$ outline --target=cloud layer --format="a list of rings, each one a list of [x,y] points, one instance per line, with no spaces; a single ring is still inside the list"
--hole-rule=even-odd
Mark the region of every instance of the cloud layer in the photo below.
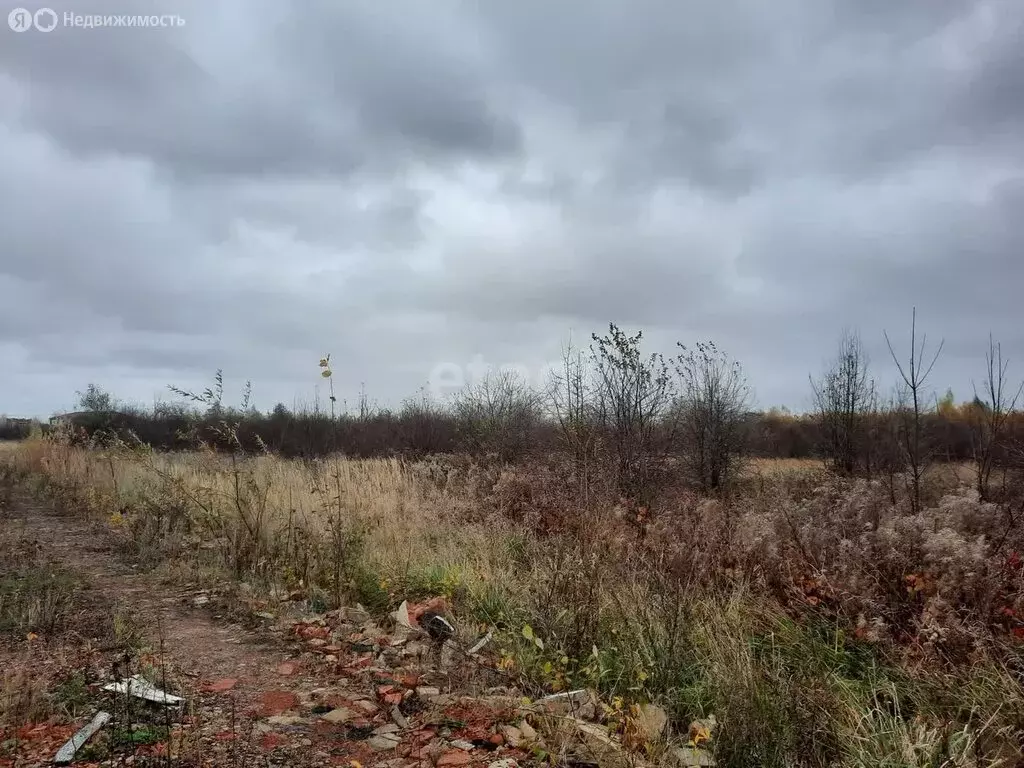
[[[892,376],[882,330],[903,341],[914,304],[930,337],[947,339],[934,383],[967,398],[990,329],[1024,374],[1024,222],[1024,5],[1014,0],[875,0],[586,3],[326,2],[103,0],[88,7],[89,14],[177,14],[184,27],[0,31],[0,378],[0,413],[45,415],[73,404],[74,392],[93,380],[126,400],[148,403],[170,384],[202,388],[219,367],[233,385],[252,378],[259,406],[313,399],[318,357],[330,350],[343,395],[351,399],[362,384],[382,404],[415,393],[441,365],[469,366],[475,358],[541,369],[571,333],[580,341],[614,321],[664,346],[710,338],[744,362],[761,405],[808,405],[807,373],[818,370],[845,326],[859,328],[884,380]],[[85,9],[52,4],[59,16]]]

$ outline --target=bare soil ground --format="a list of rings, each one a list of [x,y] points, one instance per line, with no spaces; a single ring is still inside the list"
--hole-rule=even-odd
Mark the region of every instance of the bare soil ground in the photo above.
[[[376,622],[358,608],[311,615],[302,602],[281,602],[257,615],[239,604],[236,591],[204,591],[164,583],[142,563],[128,563],[108,529],[18,495],[2,520],[0,570],[23,582],[26,569],[57,569],[75,579],[69,595],[39,598],[55,618],[51,630],[0,634],[0,668],[4,669],[4,712],[0,712],[0,766],[47,765],[61,744],[101,708],[113,714],[112,722],[78,752],[80,765],[276,765],[449,766],[490,763],[510,758],[525,766],[532,759],[519,725],[518,697],[482,659],[465,655],[465,642],[450,640],[440,652],[422,631]],[[104,685],[135,672],[186,700],[182,706],[166,708],[102,691]]]

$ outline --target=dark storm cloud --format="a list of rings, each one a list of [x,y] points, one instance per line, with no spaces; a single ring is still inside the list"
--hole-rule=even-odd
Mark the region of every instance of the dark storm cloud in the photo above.
[[[516,123],[489,103],[482,71],[450,51],[452,40],[441,18],[420,12],[421,27],[408,12],[381,13],[369,3],[334,4],[313,2],[283,11],[278,3],[258,2],[223,13],[205,3],[158,3],[147,12],[180,14],[193,29],[58,29],[46,37],[18,35],[0,52],[0,63],[33,87],[25,124],[48,133],[76,152],[114,152],[146,157],[178,173],[246,175],[345,174],[380,165],[390,169],[421,157],[506,154],[518,149]],[[100,14],[138,12],[139,4],[108,0],[85,9],[78,5],[53,6],[60,16],[65,12]]]
[[[980,348],[991,328],[1024,372],[1024,337],[1015,293],[1024,280],[1024,5],[1014,0],[804,0],[708,2],[472,3],[467,1],[306,3],[99,0],[53,8],[78,14],[177,14],[184,27],[79,29],[2,34],[0,49],[0,292],[0,342],[8,375],[0,381],[0,410],[44,413],[62,406],[89,378],[145,403],[169,382],[202,388],[215,368],[254,381],[261,405],[312,397],[318,356],[331,350],[341,388],[353,394],[361,381],[383,402],[413,393],[439,365],[465,366],[478,354],[490,362],[535,366],[553,358],[570,328],[578,341],[614,320],[663,345],[711,337],[745,362],[762,404],[806,405],[806,372],[818,370],[843,326],[859,327],[882,375],[889,375],[882,330],[905,331],[912,304],[948,351],[934,374],[966,397]]]

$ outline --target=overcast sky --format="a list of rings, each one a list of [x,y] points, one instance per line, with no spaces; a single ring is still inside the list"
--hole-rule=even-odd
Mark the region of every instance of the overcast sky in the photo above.
[[[232,401],[249,378],[259,407],[314,399],[320,355],[331,352],[340,396],[352,402],[362,381],[372,399],[395,404],[445,370],[470,370],[474,360],[541,371],[570,335],[582,341],[612,321],[628,330],[643,329],[654,349],[710,338],[744,364],[760,405],[809,406],[807,373],[819,371],[845,325],[860,329],[881,379],[891,380],[883,329],[905,348],[912,305],[930,338],[947,340],[933,383],[968,398],[990,330],[1001,340],[1012,370],[1024,375],[1024,2],[952,0],[476,0],[198,0],[53,2],[56,14],[178,14],[184,27],[0,31],[0,414],[45,416],[74,405],[75,392],[93,381],[127,402],[168,398],[167,385],[201,388],[223,367]]]

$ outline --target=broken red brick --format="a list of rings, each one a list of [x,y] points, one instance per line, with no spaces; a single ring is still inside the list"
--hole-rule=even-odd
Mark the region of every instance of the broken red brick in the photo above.
[[[432,761],[433,757],[431,748],[427,746],[422,746],[411,751],[408,756],[409,758],[420,761]]]
[[[309,639],[317,638],[327,640],[330,636],[330,629],[326,627],[311,625],[305,625],[299,624],[294,627],[295,634],[302,638]]]
[[[299,703],[298,697],[295,693],[287,691],[266,691],[261,695],[260,702],[260,713],[264,716],[270,716],[279,715],[291,709],[298,707]]]
[[[428,744],[434,737],[436,733],[435,729],[431,728],[423,728],[413,732],[412,739],[414,743],[422,745]]]
[[[418,623],[418,619],[424,612],[429,611],[442,614],[447,613],[447,604],[446,600],[442,595],[408,607],[410,617],[414,623]]]
[[[472,758],[470,754],[462,750],[452,750],[441,755],[437,762],[438,768],[452,767],[457,766],[464,766],[472,763]]]
[[[294,662],[283,662],[277,666],[276,670],[279,675],[286,676],[293,676],[298,670],[298,664]]]
[[[287,742],[287,738],[282,734],[274,732],[269,732],[264,734],[260,742],[261,748],[266,751],[271,751],[277,747]]]
[[[376,714],[380,709],[372,702],[367,699],[361,699],[354,702],[353,706],[358,709],[367,714],[372,715]]]
[[[237,683],[237,679],[226,678],[224,679],[217,680],[203,686],[202,691],[210,693],[222,693],[233,689]]]
[[[168,751],[166,742],[158,742],[150,745],[141,745],[136,752],[136,756],[149,757],[166,757]]]

